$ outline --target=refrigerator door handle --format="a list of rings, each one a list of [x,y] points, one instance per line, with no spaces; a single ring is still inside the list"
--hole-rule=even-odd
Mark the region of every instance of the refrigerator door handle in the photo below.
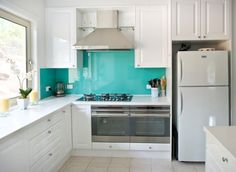
[[[179,58],[180,66],[180,77],[179,82],[180,84],[183,78],[183,67],[182,60],[183,59]]]
[[[180,115],[184,114],[183,113],[183,96],[182,91],[180,91],[181,97],[180,95],[181,99],[181,105],[180,108],[181,106],[180,111]]]

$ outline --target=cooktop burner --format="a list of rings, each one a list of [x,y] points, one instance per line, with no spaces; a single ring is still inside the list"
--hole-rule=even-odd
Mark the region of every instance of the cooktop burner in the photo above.
[[[104,94],[98,94],[100,95],[92,94],[83,94],[85,95],[76,101],[120,101],[129,102],[131,101],[133,96],[129,94],[111,94],[108,93]]]

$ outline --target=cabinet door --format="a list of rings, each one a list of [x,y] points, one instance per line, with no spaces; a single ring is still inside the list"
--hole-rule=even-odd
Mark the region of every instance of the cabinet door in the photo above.
[[[59,113],[63,113],[64,117],[63,120],[63,130],[62,128],[63,132],[64,132],[62,138],[63,136],[63,144],[65,157],[72,149],[72,135],[71,130],[72,132],[71,117],[71,106],[66,106],[68,107],[62,108],[59,112]]]
[[[24,135],[25,134],[18,134],[16,135],[10,136],[6,141],[0,142],[0,171],[3,172],[29,172],[29,157],[28,148],[29,146],[27,140]]]
[[[230,1],[228,0],[202,0],[202,33],[203,39],[210,40],[225,40],[229,39],[230,25],[229,17],[230,15]]]
[[[91,107],[88,105],[74,105],[72,108],[72,123],[73,141],[73,147],[79,149],[91,149],[91,136],[92,138],[91,129]]]
[[[169,31],[168,27],[169,27],[168,9],[168,5],[160,5],[155,7],[140,7],[136,8],[136,22],[135,37],[136,41],[135,60],[135,67],[145,67],[149,68],[156,67],[167,67],[167,63],[169,47],[170,46],[169,41],[169,34],[168,36]]]
[[[200,33],[201,27],[200,23],[201,21],[201,17],[200,13],[201,11],[200,4],[201,0],[173,0],[172,3],[172,40],[199,40],[201,37],[201,31]]]
[[[48,8],[46,11],[46,67],[55,68],[73,68],[77,67],[76,49],[75,51],[73,48],[73,44],[77,43],[76,42],[76,13],[75,9],[56,9]]]

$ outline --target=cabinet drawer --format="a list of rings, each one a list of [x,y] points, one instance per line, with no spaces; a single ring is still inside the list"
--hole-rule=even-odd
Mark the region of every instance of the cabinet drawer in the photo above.
[[[30,138],[32,138],[36,136],[53,125],[58,122],[62,120],[63,116],[63,113],[52,113],[54,114],[50,115],[30,128],[29,133]]]
[[[152,151],[170,151],[170,144],[154,144],[138,143],[130,143],[130,150],[137,150]]]
[[[207,144],[206,148],[207,156],[212,157],[216,163],[219,167],[220,168],[224,171],[230,172],[234,172],[236,168],[236,159],[229,153],[227,149],[222,146],[217,140],[212,137],[209,136],[209,138],[207,138]]]
[[[56,145],[41,158],[31,167],[31,171],[34,172],[51,172],[54,167],[55,169],[55,167],[61,158],[62,156],[62,152],[63,148],[62,146],[62,142],[58,142],[58,144]]]
[[[92,145],[93,149],[98,149],[113,150],[129,150],[129,143],[98,143],[94,142]]]
[[[62,122],[60,122],[58,123],[52,127],[51,127],[47,130],[44,131],[44,132],[30,140],[30,157],[31,165],[35,163],[39,159],[47,152],[60,142],[62,141],[61,133],[62,131]]]

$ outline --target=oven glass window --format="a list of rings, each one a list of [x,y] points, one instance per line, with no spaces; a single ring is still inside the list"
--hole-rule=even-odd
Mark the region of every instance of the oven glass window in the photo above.
[[[95,136],[128,136],[129,134],[129,121],[128,117],[92,117],[92,135]]]

